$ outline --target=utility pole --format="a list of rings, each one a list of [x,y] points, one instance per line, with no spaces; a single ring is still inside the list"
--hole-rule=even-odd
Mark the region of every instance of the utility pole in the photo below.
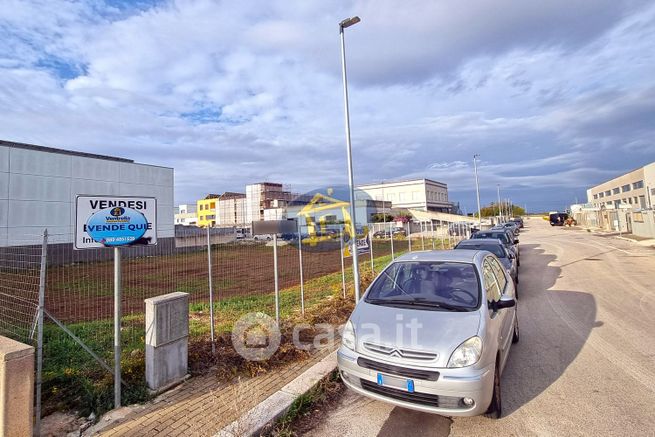
[[[500,184],[497,184],[497,189],[498,205],[499,217],[499,221],[502,221],[501,203],[500,192]]]
[[[474,154],[474,158],[473,160],[474,164],[474,168],[476,187],[477,206],[478,208],[478,217],[479,225],[478,227],[481,231],[481,208],[480,199],[479,182],[477,168],[477,160],[480,156],[478,154]]]

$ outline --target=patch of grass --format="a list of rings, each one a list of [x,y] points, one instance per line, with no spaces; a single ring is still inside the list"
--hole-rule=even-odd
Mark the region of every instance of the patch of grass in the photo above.
[[[338,371],[334,370],[320,381],[308,391],[297,398],[292,404],[289,409],[275,424],[269,432],[264,433],[265,436],[273,437],[290,437],[304,434],[316,424],[316,417],[309,417],[314,410],[325,410],[325,406],[330,404],[340,397],[345,389],[341,381]]]

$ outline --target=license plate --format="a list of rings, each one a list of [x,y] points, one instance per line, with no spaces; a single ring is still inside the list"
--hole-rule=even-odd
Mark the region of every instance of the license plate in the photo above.
[[[377,373],[377,384],[380,386],[390,387],[405,390],[411,393],[415,392],[414,391],[414,381],[411,379],[404,379],[396,377],[385,375],[381,373]]]

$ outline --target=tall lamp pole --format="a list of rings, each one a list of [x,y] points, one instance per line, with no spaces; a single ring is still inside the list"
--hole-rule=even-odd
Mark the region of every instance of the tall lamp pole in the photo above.
[[[499,221],[502,221],[501,205],[500,192],[500,184],[497,184],[498,205],[499,211]]]
[[[345,124],[349,185],[350,197],[350,211],[352,226],[351,234],[353,266],[353,273],[355,296],[355,302],[359,302],[360,294],[359,271],[357,247],[356,214],[353,173],[350,128],[349,109],[347,79],[346,68],[345,45],[345,36],[344,29],[353,25],[361,21],[359,17],[355,16],[350,18],[345,19],[339,23],[341,50],[342,72],[344,95]]]
[[[473,160],[474,164],[475,179],[476,185],[477,204],[478,210],[478,214],[479,224],[478,229],[481,230],[481,208],[480,199],[479,182],[477,168],[477,160],[480,156],[478,154],[474,154]]]

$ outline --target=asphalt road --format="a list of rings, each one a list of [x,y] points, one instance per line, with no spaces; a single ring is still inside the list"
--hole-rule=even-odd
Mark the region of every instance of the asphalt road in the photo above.
[[[322,413],[319,423],[310,434],[314,436],[495,436],[565,436],[573,435],[596,436],[634,436],[655,435],[655,250],[615,238],[599,236],[575,229],[553,228],[540,218],[531,218],[521,236],[521,253],[519,314],[521,342],[513,346],[502,381],[503,417],[497,421],[483,417],[451,418],[416,412],[365,398],[349,391],[331,411]]]

